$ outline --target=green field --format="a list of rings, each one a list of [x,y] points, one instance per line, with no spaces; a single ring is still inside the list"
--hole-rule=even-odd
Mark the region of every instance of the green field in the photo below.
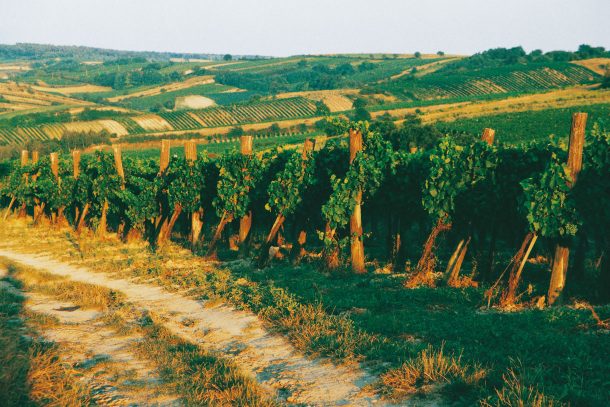
[[[559,137],[565,137],[569,134],[571,117],[574,112],[585,112],[589,114],[587,128],[591,129],[596,121],[605,122],[606,126],[610,123],[610,103],[580,106],[569,108],[498,114],[468,119],[461,119],[451,122],[443,122],[435,124],[441,131],[456,132],[463,132],[471,134],[479,134],[482,129],[488,127],[496,130],[496,138],[499,142],[515,144],[537,140],[544,139],[551,135]]]

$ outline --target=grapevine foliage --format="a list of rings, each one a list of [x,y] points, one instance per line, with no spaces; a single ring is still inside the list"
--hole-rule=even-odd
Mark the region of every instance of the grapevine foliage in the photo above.
[[[301,153],[295,152],[289,157],[283,170],[278,174],[277,178],[270,183],[268,190],[268,194],[269,198],[265,208],[279,215],[288,216],[294,213],[301,203],[305,190],[315,182],[314,174],[315,166],[314,157],[312,153],[308,153],[304,160]]]
[[[474,188],[478,184],[492,176],[497,164],[494,148],[483,142],[476,142],[466,147],[456,144],[452,138],[443,138],[430,156],[430,167],[428,177],[424,184],[424,190],[422,194],[422,203],[427,212],[436,220],[442,219],[450,224],[455,213],[457,199],[459,195]]]
[[[551,160],[546,169],[540,176],[527,179],[521,182],[525,196],[524,203],[528,222],[532,231],[549,238],[567,238],[576,234],[580,222],[574,201],[571,196],[569,184],[572,180],[568,167],[560,162],[556,154],[552,154]]]
[[[239,218],[245,216],[248,210],[251,200],[250,191],[256,184],[263,170],[262,161],[254,156],[243,155],[238,152],[233,152],[220,157],[217,163],[219,171],[219,178],[217,186],[217,195],[214,199],[213,204],[217,214],[221,218],[225,213],[235,218]]]
[[[377,133],[370,131],[367,122],[350,123],[350,129],[360,131],[363,136],[363,149],[357,153],[344,178],[340,178],[333,174],[331,177],[332,193],[328,201],[322,208],[323,215],[332,229],[346,226],[357,203],[357,198],[360,191],[366,196],[370,196],[375,193],[383,181],[387,168],[393,163],[393,153],[391,145]]]
[[[201,205],[201,196],[200,191],[204,182],[202,167],[207,162],[207,158],[202,159],[195,162],[191,162],[181,157],[173,157],[165,173],[166,179],[169,203],[172,208],[178,206],[182,207],[185,211],[191,213],[197,211]]]

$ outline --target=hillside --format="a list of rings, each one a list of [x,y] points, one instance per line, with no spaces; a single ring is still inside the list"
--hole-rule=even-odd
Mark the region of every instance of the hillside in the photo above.
[[[475,117],[497,113],[498,103],[518,97],[544,98],[545,104],[535,109],[569,106],[608,102],[608,93],[597,90],[607,67],[608,51],[583,45],[577,52],[526,53],[520,48],[490,50],[471,56],[403,54],[311,55],[277,58],[113,51],[82,47],[59,47],[30,44],[0,46],[0,144],[13,145],[61,138],[66,133],[82,132],[103,133],[115,138],[191,134],[193,138],[229,132],[235,126],[260,129],[273,126],[286,129],[311,125],[329,115],[366,115],[365,110],[377,116],[385,112],[401,121],[405,114],[422,114],[425,122],[446,121],[462,117]],[[502,107],[503,111],[521,111],[532,103],[527,102],[520,106]],[[86,107],[88,115],[79,114]]]

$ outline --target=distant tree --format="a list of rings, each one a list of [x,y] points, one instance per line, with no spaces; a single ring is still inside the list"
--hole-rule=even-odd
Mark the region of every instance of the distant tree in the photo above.
[[[421,58],[421,54],[418,50],[418,52],[415,52],[414,55],[415,58]]]
[[[329,107],[322,101],[321,100],[315,102],[316,108],[316,115],[319,116],[329,116],[331,112]]]
[[[609,66],[606,70],[603,81],[602,80],[601,88],[607,89],[610,88],[610,68]]]
[[[278,123],[273,123],[269,128],[269,132],[273,134],[277,134],[281,132],[281,129]]]
[[[164,107],[169,110],[173,110],[175,107],[175,100],[173,99],[172,99],[165,101],[163,104]]]
[[[365,61],[358,65],[358,71],[363,72],[372,70],[376,68],[377,66],[376,64],[366,61]]]
[[[446,54],[442,51],[438,51],[437,54],[439,56],[443,56]]]
[[[303,69],[301,68],[305,68],[307,65],[307,61],[304,59],[300,60],[297,64],[297,67]]]
[[[353,107],[354,109],[363,108],[367,105],[367,103],[366,99],[362,98],[356,98],[353,103]]]
[[[245,133],[242,127],[238,126],[236,127],[230,128],[232,129],[228,132],[228,136],[231,137],[239,137],[243,135]]]
[[[371,120],[371,116],[367,109],[363,107],[358,107],[354,109],[353,120],[356,121],[369,121]]]
[[[231,54],[226,54],[223,56],[223,60],[226,61],[231,61],[233,58]]]

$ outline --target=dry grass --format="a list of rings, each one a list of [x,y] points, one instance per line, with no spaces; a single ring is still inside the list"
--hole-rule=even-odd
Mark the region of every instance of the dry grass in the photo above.
[[[176,98],[175,104],[176,106],[176,110],[183,109],[201,109],[217,105],[213,100],[204,96],[198,95],[188,95]]]
[[[214,80],[212,76],[197,76],[183,81],[166,84],[149,89],[124,95],[113,97],[106,99],[110,102],[118,102],[127,99],[137,97],[143,97],[152,96],[167,92],[190,88],[195,86],[214,83]]]
[[[573,63],[582,66],[600,75],[605,75],[610,68],[610,58],[594,58],[590,59],[576,61],[571,62]]]
[[[80,406],[88,404],[90,399],[88,392],[84,386],[76,382],[76,377],[80,374],[71,366],[60,361],[60,349],[54,345],[48,345],[34,344],[29,350],[28,357],[30,367],[28,371],[27,379],[29,386],[29,397],[38,404],[48,406],[66,407],[69,406]]]
[[[119,305],[125,301],[124,295],[106,288],[95,285],[82,283],[68,280],[64,278],[48,273],[21,266],[17,267],[14,264],[5,262],[8,266],[9,275],[20,282],[25,290],[34,291],[53,296],[62,301],[68,301],[85,308],[92,308],[106,310]]]
[[[173,130],[173,127],[165,120],[159,116],[152,114],[148,114],[150,115],[135,116],[131,118],[141,127],[147,131],[156,131]]]
[[[475,385],[485,377],[488,371],[478,366],[473,366],[462,363],[461,356],[445,355],[443,347],[439,351],[429,347],[412,360],[405,363],[400,367],[389,371],[380,376],[382,393],[392,399],[400,399],[417,392],[426,392],[435,387],[457,382],[469,385]]]
[[[356,97],[359,93],[359,90],[355,89],[340,89],[338,90],[305,91],[299,92],[290,92],[278,94],[276,97],[280,99],[301,96],[316,101],[322,101],[327,105],[331,112],[335,112],[346,111],[352,109],[353,101],[348,96]]]
[[[10,103],[3,103],[2,106],[13,110],[25,110],[44,107],[50,107],[54,105],[70,105],[77,106],[92,105],[92,103],[64,96],[56,95],[39,91],[33,87],[12,82],[0,83],[0,94]]]
[[[81,406],[90,404],[90,398],[86,388],[77,380],[77,372],[70,366],[59,361],[60,352],[57,346],[43,342],[38,338],[35,332],[23,324],[22,306],[23,298],[17,294],[6,288],[0,288],[0,393],[2,397],[0,404],[8,406],[39,405],[52,406]]]
[[[90,93],[107,92],[113,89],[109,87],[87,84],[86,85],[66,86],[59,86],[55,87],[51,86],[33,86],[32,88],[39,91],[44,92],[58,93],[68,95],[79,93]]]
[[[504,386],[500,390],[496,390],[497,399],[491,402],[487,401],[480,402],[483,407],[545,407],[562,406],[563,404],[555,401],[539,391],[533,386],[527,386],[519,376],[513,369],[509,369],[507,373],[503,375]]]
[[[162,326],[154,315],[146,315],[139,319],[140,326],[138,330],[144,335],[144,339],[136,344],[136,352],[147,359],[155,361],[161,371],[164,380],[173,384],[177,393],[183,397],[187,405],[240,406],[271,406],[275,405],[253,379],[246,376],[228,360],[218,357],[212,353],[181,339]],[[117,318],[115,323],[121,320]]]
[[[370,113],[375,118],[387,113],[394,117],[401,117],[414,114],[419,110],[423,122],[429,123],[442,121],[446,122],[464,118],[478,117],[493,114],[541,110],[552,108],[565,108],[575,106],[580,106],[599,103],[610,102],[610,91],[604,90],[596,90],[583,86],[523,96],[511,97],[505,99],[475,102],[462,102],[421,107],[405,108]]]

